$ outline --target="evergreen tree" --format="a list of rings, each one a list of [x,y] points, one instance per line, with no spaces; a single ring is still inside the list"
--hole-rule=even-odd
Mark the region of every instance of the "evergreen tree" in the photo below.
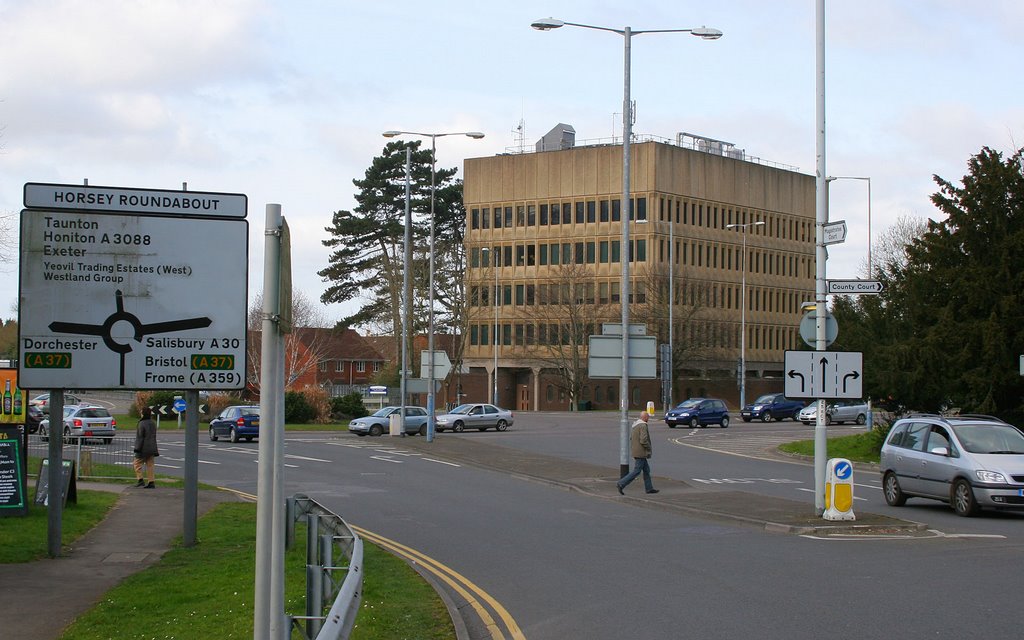
[[[859,300],[837,299],[834,311],[842,331],[835,347],[865,352],[865,391],[896,409],[907,408],[936,411],[950,408],[990,413],[1018,422],[1024,415],[1024,402],[1017,358],[1024,352],[1024,179],[1021,149],[1004,161],[1002,154],[985,147],[968,162],[968,171],[960,187],[935,175],[940,190],[930,198],[946,219],[929,222],[925,232],[907,239],[904,255],[880,265],[875,274],[886,286],[881,296],[862,296]]]
[[[427,273],[430,196],[431,153],[417,141],[393,141],[384,146],[382,155],[374,158],[363,179],[354,179],[357,206],[352,211],[340,210],[333,213],[332,224],[325,229],[331,236],[322,243],[332,249],[328,266],[317,273],[329,286],[320,298],[323,303],[345,302],[362,296],[367,300],[357,312],[339,321],[340,326],[369,326],[401,336],[402,286],[404,270],[409,269],[415,287],[423,295],[414,295],[417,319],[413,322],[414,332],[426,325]],[[436,248],[435,262],[443,262],[452,251],[451,243],[457,237],[449,231],[454,227],[459,228],[458,242],[461,246],[461,225],[465,223],[461,205],[461,184],[453,180],[456,169],[436,168],[435,230]],[[411,205],[413,213],[413,264],[406,266],[404,253],[405,171],[406,147],[411,147]],[[442,284],[434,274],[437,291],[442,290]]]

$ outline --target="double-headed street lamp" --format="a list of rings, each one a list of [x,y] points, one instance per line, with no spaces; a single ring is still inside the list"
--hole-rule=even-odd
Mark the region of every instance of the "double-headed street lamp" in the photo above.
[[[429,133],[390,130],[383,133],[384,137],[390,138],[402,135],[429,137],[431,141],[431,175],[430,208],[429,252],[428,337],[429,364],[428,362],[427,442],[433,442],[435,430],[434,334],[434,288],[435,219],[436,138],[455,135],[462,135],[475,139],[481,139],[486,134],[479,132]],[[411,267],[407,263],[406,270]]]
[[[746,303],[746,272],[747,254],[746,245],[747,229],[754,226],[765,226],[765,221],[759,221],[743,224],[726,224],[727,229],[738,228],[742,230],[742,240],[741,311],[740,369],[739,373],[740,381],[740,408],[743,409],[746,405],[745,395],[746,385],[745,327]]]
[[[623,180],[621,249],[621,299],[622,367],[620,381],[620,472],[624,477],[629,471],[629,418],[628,414],[629,402],[629,346],[629,331],[630,273],[629,262],[631,258],[629,228],[632,212],[630,193],[630,145],[632,133],[632,113],[630,96],[631,36],[647,33],[687,33],[708,40],[716,40],[724,34],[719,30],[705,27],[684,29],[632,30],[629,26],[619,29],[568,22],[551,18],[535,20],[531,25],[534,29],[546,31],[566,26],[572,26],[616,33],[624,37],[623,146]]]

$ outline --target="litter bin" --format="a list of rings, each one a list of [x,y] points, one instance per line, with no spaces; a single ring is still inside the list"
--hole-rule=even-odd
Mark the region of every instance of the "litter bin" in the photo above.
[[[392,436],[400,436],[402,433],[402,417],[400,413],[396,413],[389,416],[389,434]]]

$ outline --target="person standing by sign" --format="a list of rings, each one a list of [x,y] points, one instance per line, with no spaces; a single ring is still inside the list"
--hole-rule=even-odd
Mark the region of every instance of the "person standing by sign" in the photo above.
[[[623,490],[628,485],[642,473],[645,489],[648,494],[658,493],[659,490],[654,488],[652,482],[649,462],[648,461],[652,454],[652,449],[648,426],[649,412],[643,411],[638,419],[632,426],[630,434],[630,443],[631,455],[634,459],[635,465],[632,471],[617,482],[617,488],[620,495],[624,495]]]
[[[138,424],[134,447],[135,458],[133,465],[137,480],[137,487],[155,488],[155,457],[159,456],[156,437],[157,427],[153,420],[150,407],[144,407],[141,413],[141,418]],[[143,465],[145,465],[148,483],[143,480]]]

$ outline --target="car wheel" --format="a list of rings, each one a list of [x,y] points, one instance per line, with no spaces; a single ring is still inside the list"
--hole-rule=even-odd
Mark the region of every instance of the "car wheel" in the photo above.
[[[721,428],[728,428],[729,426],[729,417],[724,415],[721,419],[720,424]]]
[[[229,438],[230,442],[235,443],[239,443],[239,437],[237,431],[234,427],[231,427],[229,434]]]
[[[108,444],[112,443],[113,439],[113,437],[107,437],[102,439],[104,444]]]
[[[49,440],[48,434],[47,427],[43,425],[40,425],[38,431],[40,440],[45,442]]]
[[[689,428],[696,428],[700,426],[698,417],[692,417],[688,424]]]
[[[70,428],[65,425],[63,435],[63,439],[65,444],[72,444],[73,440],[72,440]]]
[[[504,420],[499,420],[496,425],[496,430],[500,432],[503,432],[507,430],[508,426],[507,422]]]
[[[747,417],[742,417],[743,422],[747,423],[751,422],[751,418]]]
[[[428,425],[424,424],[419,428],[418,433],[421,436],[427,436],[428,432],[427,426]]]
[[[456,432],[463,432],[464,430],[464,423],[461,421],[456,421],[453,425],[453,431]]]
[[[791,419],[794,421],[800,421],[799,415],[801,410],[802,409],[798,409],[792,414]]]
[[[979,510],[979,506],[973,494],[973,490],[968,482],[961,478],[956,481],[952,488],[951,502],[956,514],[965,517],[969,517],[977,514]]]
[[[858,414],[856,421],[857,425],[865,425],[866,423],[866,418],[865,414]]]
[[[381,436],[383,432],[383,428],[379,425],[375,424],[370,427],[369,431],[369,435],[374,436]]]
[[[770,412],[766,411],[766,412],[762,414],[761,419],[763,423],[768,423],[772,421],[772,417]]]
[[[883,491],[885,499],[888,505],[896,507],[903,506],[906,502],[907,497],[901,490],[897,477],[893,472],[889,472],[884,476],[883,483]]]
[[[219,439],[214,428],[211,426],[209,429],[209,438],[210,440],[215,442],[219,440]]]
[[[666,422],[667,426],[674,429],[676,426],[675,424]]]

